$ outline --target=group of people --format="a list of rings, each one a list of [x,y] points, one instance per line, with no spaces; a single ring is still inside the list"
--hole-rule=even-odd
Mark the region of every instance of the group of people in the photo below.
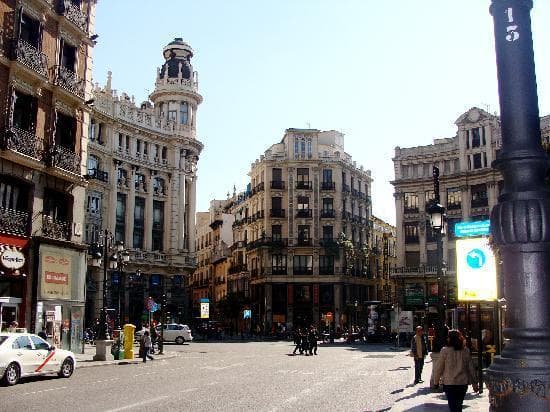
[[[293,353],[294,356],[298,350],[299,354],[312,355],[317,355],[318,343],[319,335],[317,329],[313,325],[308,329],[304,329],[298,328],[295,332],[294,337],[294,341],[295,347]]]
[[[476,393],[479,389],[471,356],[464,337],[459,330],[449,330],[447,336],[447,344],[441,349],[439,357],[433,366],[434,384],[437,389],[441,381],[443,384],[443,389],[446,395],[450,412],[461,411],[467,389],[470,383]],[[411,341],[411,355],[414,359],[415,369],[415,384],[422,383],[421,377],[424,364],[424,360],[428,352],[428,348],[424,335],[423,327],[419,326],[416,329],[416,333]]]

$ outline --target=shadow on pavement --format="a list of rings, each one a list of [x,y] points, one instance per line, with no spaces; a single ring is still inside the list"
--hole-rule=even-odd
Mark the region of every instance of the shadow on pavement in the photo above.
[[[438,412],[438,411],[443,412],[443,411],[448,412],[449,409],[447,405],[431,403],[424,403],[424,404],[412,407],[412,408],[405,409],[404,411],[409,412],[419,412],[423,411]]]
[[[427,387],[422,387],[424,388],[418,388],[416,392],[403,397],[396,400],[395,403],[399,402],[403,400],[411,399],[416,397],[419,396],[429,395],[432,391],[431,389]],[[407,387],[415,386],[411,384],[409,384],[411,385],[407,385]]]

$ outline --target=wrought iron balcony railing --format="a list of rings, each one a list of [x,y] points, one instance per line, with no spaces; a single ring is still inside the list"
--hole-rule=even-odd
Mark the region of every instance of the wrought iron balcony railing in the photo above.
[[[334,218],[335,216],[335,211],[333,210],[321,210],[320,217],[321,218]]]
[[[312,182],[310,181],[296,181],[296,189],[302,189],[311,190],[312,188]]]
[[[229,274],[233,274],[242,272],[246,272],[248,269],[246,265],[244,264],[240,264],[242,265],[238,265],[230,266],[230,267],[228,271]]]
[[[12,150],[19,153],[23,154],[38,160],[42,160],[44,157],[44,141],[31,132],[13,126],[11,129],[7,130],[2,137],[1,145],[2,149]]]
[[[59,0],[58,4],[56,9],[58,14],[64,16],[83,32],[87,32],[88,28],[87,17],[80,8],[80,7],[74,4],[69,0]]]
[[[297,241],[297,246],[312,246],[312,239],[300,239],[300,237]]]
[[[322,182],[321,183],[321,190],[335,190],[335,182],[324,181]]]
[[[58,220],[54,220],[51,216],[47,215],[43,215],[42,224],[42,236],[60,240],[70,240],[71,232],[71,222],[64,221]]]
[[[41,52],[34,46],[21,39],[15,39],[12,44],[12,59],[17,61],[44,77],[47,77],[47,59],[46,54]]]
[[[49,152],[49,166],[56,167],[68,171],[75,174],[81,174],[80,165],[81,160],[79,155],[71,148],[60,145],[51,145]]]
[[[277,189],[281,190],[285,188],[285,182],[283,181],[271,181],[270,184],[271,189]]]
[[[271,209],[270,212],[270,217],[275,217],[284,218],[285,216],[285,209]]]
[[[21,211],[0,207],[0,231],[5,233],[23,236],[30,236],[29,216],[30,216],[28,212]]]
[[[66,90],[84,100],[84,81],[78,78],[77,74],[67,68],[63,66],[56,66],[56,72],[55,77],[54,84]]]
[[[312,216],[312,210],[310,209],[298,209],[296,215],[296,217],[303,218],[311,218]]]
[[[108,172],[97,169],[90,169],[89,172],[88,176],[93,179],[99,180],[103,182],[108,182]]]

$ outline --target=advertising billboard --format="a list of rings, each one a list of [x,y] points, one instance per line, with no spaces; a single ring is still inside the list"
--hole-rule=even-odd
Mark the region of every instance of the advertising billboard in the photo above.
[[[493,252],[489,246],[488,238],[473,238],[469,239],[461,239],[456,241],[457,276],[458,296],[458,301],[490,301],[498,299],[497,298],[496,264]]]

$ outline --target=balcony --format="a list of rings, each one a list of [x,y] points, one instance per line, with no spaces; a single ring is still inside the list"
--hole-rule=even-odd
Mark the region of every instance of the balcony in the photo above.
[[[313,273],[313,272],[312,268],[304,267],[294,267],[293,270],[293,274],[296,275],[312,275]]]
[[[83,32],[87,33],[88,26],[87,21],[87,17],[80,8],[79,6],[75,5],[69,0],[59,0],[56,9],[56,11],[58,14],[63,16],[72,23],[79,29]]]
[[[29,216],[30,216],[28,212],[21,211],[10,209],[0,207],[0,231],[5,233],[22,236],[30,236]]]
[[[296,217],[301,218],[311,218],[312,216],[312,210],[310,209],[298,209],[296,215]]]
[[[326,218],[335,218],[335,212],[332,208],[331,210],[321,210],[320,217],[321,219]]]
[[[312,246],[312,239],[303,239],[299,238],[297,241],[297,246],[306,246],[304,247]]]
[[[108,172],[97,169],[90,169],[88,175],[89,178],[97,180],[108,183]]]
[[[242,264],[238,265],[230,266],[228,272],[230,274],[234,274],[242,272],[246,272],[248,270],[246,265],[245,264]]]
[[[273,189],[277,189],[281,190],[285,188],[285,182],[283,181],[271,181],[270,184],[270,188]]]
[[[275,218],[284,218],[285,216],[285,209],[271,209],[270,212],[270,217]]]
[[[335,182],[328,182],[323,181],[322,183],[321,181],[321,190],[330,190],[334,191],[335,189]]]
[[[51,216],[43,215],[42,224],[42,236],[54,239],[61,240],[70,240],[71,232],[71,222],[64,221],[60,220],[54,220]]]
[[[78,76],[72,71],[63,66],[56,66],[55,71],[56,72],[55,77],[54,84],[64,89],[73,94],[81,99],[84,99],[84,81],[78,78]]]
[[[237,241],[233,243],[230,248],[232,250],[245,248],[247,244],[247,242],[245,241]]]
[[[287,238],[275,237],[271,239],[271,247],[276,248],[280,248],[287,247],[288,243],[288,239]]]
[[[15,127],[13,127],[5,132],[1,140],[1,147],[5,150],[11,150],[33,158],[40,161],[44,158],[44,143],[43,139],[39,138],[31,132]]]
[[[254,195],[263,191],[264,191],[264,182],[262,182],[260,183],[252,189],[252,195]]]
[[[312,182],[310,181],[297,181],[296,184],[296,189],[312,190]]]
[[[49,160],[48,165],[50,166],[59,168],[75,174],[81,174],[80,165],[81,160],[79,155],[75,153],[73,149],[71,148],[59,145],[54,145],[50,147],[49,156]]]
[[[40,75],[47,78],[47,58],[45,54],[41,52],[32,45],[21,39],[17,40],[14,40],[12,44],[12,59],[17,61]]]
[[[349,193],[350,191],[350,186],[344,183],[343,182],[342,188],[342,192],[344,192]]]
[[[272,267],[271,274],[274,275],[287,275],[287,268],[285,267]]]
[[[488,205],[488,200],[485,196],[484,198],[482,197],[483,198],[473,199],[472,198],[471,204],[471,208],[487,207]]]
[[[248,243],[246,247],[248,249],[246,250],[251,250],[264,246],[270,246],[272,241],[270,237],[263,237],[258,239],[257,239]]]

